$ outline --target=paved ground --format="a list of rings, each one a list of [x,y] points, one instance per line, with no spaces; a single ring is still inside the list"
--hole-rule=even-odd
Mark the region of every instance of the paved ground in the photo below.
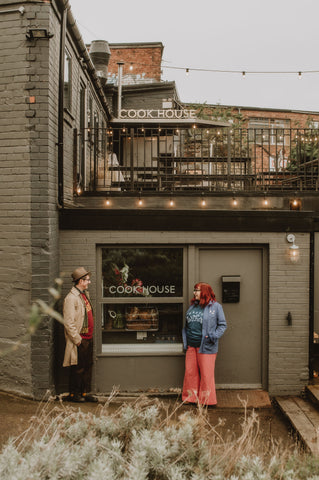
[[[217,428],[219,433],[222,437],[232,434],[239,436],[241,432],[241,425],[246,411],[243,407],[242,400],[247,401],[248,413],[254,406],[259,418],[260,428],[262,432],[262,438],[265,445],[273,439],[288,447],[292,447],[295,443],[290,427],[287,421],[278,409],[270,403],[267,395],[244,391],[239,392],[219,391],[217,395],[219,403],[217,408],[208,410],[209,421],[211,425],[216,426],[222,418],[225,423]],[[0,392],[0,449],[10,437],[16,437],[28,428],[33,416],[38,415],[43,405],[39,402]],[[62,408],[66,405],[87,412],[98,413],[99,405],[91,403],[79,404],[52,402],[52,408]],[[196,410],[196,406],[181,405],[180,401],[176,398],[162,398],[166,409],[171,410],[178,408],[177,415],[187,410]],[[123,402],[132,401],[132,398],[122,398],[116,399],[109,407],[111,412],[119,408]]]

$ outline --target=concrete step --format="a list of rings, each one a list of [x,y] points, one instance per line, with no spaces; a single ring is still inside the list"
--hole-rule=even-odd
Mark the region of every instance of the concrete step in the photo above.
[[[304,444],[314,456],[319,456],[319,412],[312,403],[299,397],[288,396],[290,397],[276,397],[275,399],[282,412],[286,415],[294,429],[296,430]]]

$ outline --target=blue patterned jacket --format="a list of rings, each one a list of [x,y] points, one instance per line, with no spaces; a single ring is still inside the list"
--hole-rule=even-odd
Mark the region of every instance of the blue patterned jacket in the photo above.
[[[203,316],[202,333],[202,337],[201,344],[199,348],[199,353],[213,354],[218,352],[218,345],[219,339],[224,333],[227,327],[226,321],[223,309],[221,305],[217,302],[210,302],[204,309]],[[184,349],[187,350],[187,344],[186,327],[184,327],[182,332]],[[188,310],[189,311],[195,306],[191,305]]]

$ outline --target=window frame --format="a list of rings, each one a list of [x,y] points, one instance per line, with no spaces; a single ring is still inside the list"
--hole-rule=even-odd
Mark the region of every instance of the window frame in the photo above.
[[[65,46],[64,55],[64,90],[63,105],[64,109],[70,111],[71,113],[72,103],[72,57],[70,52],[68,48],[66,47]]]
[[[264,117],[257,118],[251,117],[248,122],[249,137],[249,141],[252,141],[258,144],[285,146],[288,144],[285,141],[285,129],[290,131],[291,125],[289,119],[270,118]],[[281,139],[277,134],[280,129],[282,132]],[[255,132],[252,138],[251,134],[252,130]]]
[[[187,261],[188,251],[186,245],[174,244],[146,244],[107,244],[97,245],[97,302],[96,323],[99,327],[96,332],[97,352],[102,355],[137,355],[150,354],[151,349],[153,354],[180,354],[182,350],[182,342],[173,342],[165,344],[160,343],[156,344],[155,343],[141,344],[137,343],[107,344],[102,342],[103,320],[103,304],[123,305],[127,304],[134,305],[142,305],[175,304],[181,305],[182,314],[181,325],[184,325],[184,319],[188,302],[187,291],[188,284],[187,281]],[[115,248],[113,247],[126,249],[133,248],[147,248],[152,249],[177,248],[182,249],[182,254],[183,258],[182,263],[182,296],[168,297],[103,297],[102,266],[102,248]]]

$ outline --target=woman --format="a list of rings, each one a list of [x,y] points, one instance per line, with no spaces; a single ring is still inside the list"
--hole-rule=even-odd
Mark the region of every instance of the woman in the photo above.
[[[216,300],[215,295],[210,285],[206,283],[200,282],[195,285],[194,290],[194,296],[191,301],[191,304],[186,314],[186,325],[183,331],[183,338],[184,348],[186,349],[185,372],[182,396],[183,401],[189,403],[198,403],[202,405],[217,405],[214,373],[216,356],[217,356],[219,338],[223,335],[227,327],[225,317],[222,306]]]

